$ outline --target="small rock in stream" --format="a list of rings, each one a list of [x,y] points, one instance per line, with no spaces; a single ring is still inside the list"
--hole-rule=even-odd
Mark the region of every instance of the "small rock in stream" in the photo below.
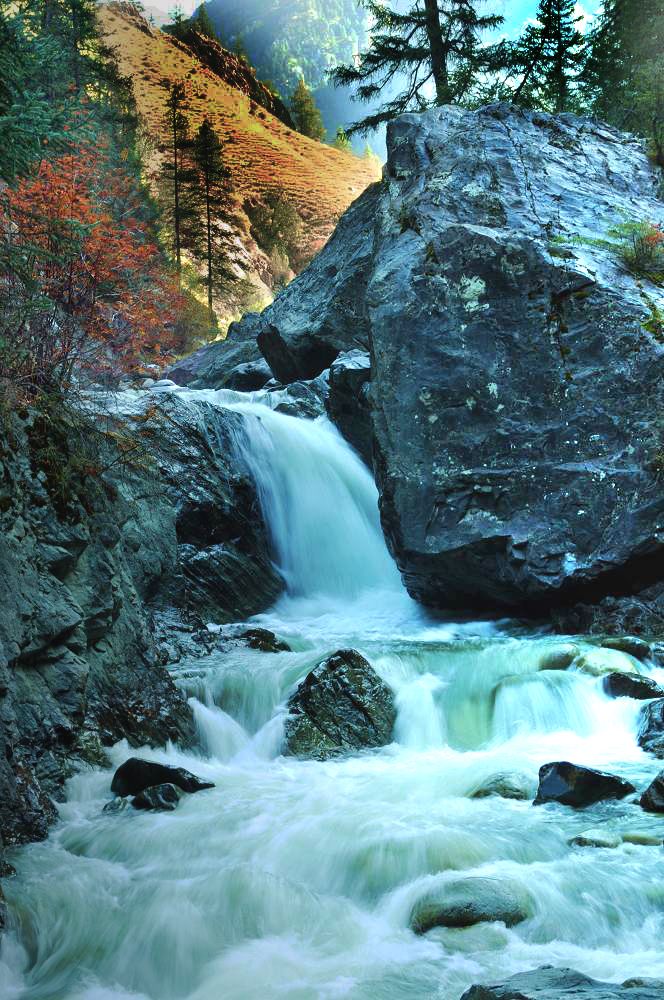
[[[248,647],[252,649],[270,653],[285,652],[291,652],[291,647],[284,641],[279,639],[272,631],[261,628],[252,628],[244,630],[237,636],[244,641]]]
[[[175,810],[177,806],[182,793],[175,785],[169,783],[165,783],[157,786],[147,788],[138,795],[132,799],[132,805],[135,809],[142,810],[169,811]]]
[[[155,786],[166,784],[171,784],[185,792],[192,793],[214,787],[214,783],[205,781],[183,768],[175,767],[138,758],[131,757],[116,770],[111,785],[111,791],[117,796],[124,797],[130,795],[138,795],[146,789]]]
[[[392,693],[367,660],[357,650],[347,649],[336,652],[310,672],[291,697],[288,704],[289,715],[285,727],[285,753],[305,758],[326,759],[348,751],[382,747],[391,742],[396,713]]]
[[[554,802],[580,808],[608,799],[620,799],[636,790],[632,784],[615,775],[567,762],[553,762],[541,766],[539,773],[539,786],[534,805]]]
[[[644,640],[637,637],[627,636],[614,636],[605,638],[601,643],[601,647],[605,648],[617,650],[625,653],[643,662],[648,661],[652,656],[652,652],[650,644]]]
[[[664,771],[661,771],[641,796],[640,804],[645,811],[655,813],[664,813]]]
[[[622,842],[622,837],[618,834],[599,828],[594,828],[585,831],[569,840],[570,845],[582,847],[586,847],[612,849],[619,847]]]

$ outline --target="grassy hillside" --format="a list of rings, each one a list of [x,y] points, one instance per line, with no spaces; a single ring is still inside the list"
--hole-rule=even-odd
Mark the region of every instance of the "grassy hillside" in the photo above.
[[[300,265],[313,256],[326,242],[343,210],[378,176],[376,163],[311,140],[292,130],[249,96],[242,82],[246,67],[232,54],[219,49],[227,63],[223,78],[201,62],[192,49],[156,28],[152,30],[144,19],[119,2],[100,7],[101,30],[107,44],[115,50],[120,72],[132,80],[137,107],[154,147],[150,160],[155,169],[165,147],[163,120],[169,82],[185,81],[190,95],[190,122],[193,130],[207,115],[224,145],[225,162],[231,171],[239,208],[236,232],[228,235],[234,245],[233,256],[238,266],[267,298],[272,280],[267,259],[254,244],[244,207],[259,203],[266,194],[283,192],[304,221],[301,243]],[[227,312],[238,312],[237,302]],[[238,80],[236,87],[228,80]]]

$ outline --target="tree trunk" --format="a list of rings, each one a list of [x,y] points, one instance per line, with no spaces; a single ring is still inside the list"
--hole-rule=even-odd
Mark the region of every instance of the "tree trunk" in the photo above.
[[[440,14],[438,6],[438,0],[424,0],[425,8],[425,22],[431,57],[431,65],[436,91],[436,104],[441,105],[451,103],[452,97],[447,66],[447,55],[440,18]]]

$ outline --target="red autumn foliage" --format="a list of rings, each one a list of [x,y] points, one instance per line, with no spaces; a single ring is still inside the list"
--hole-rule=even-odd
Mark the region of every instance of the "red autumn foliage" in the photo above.
[[[12,358],[14,377],[39,389],[67,385],[77,366],[98,375],[137,365],[141,359],[166,361],[174,341],[174,320],[184,307],[175,276],[168,268],[145,223],[139,220],[140,196],[128,171],[112,166],[103,145],[96,149],[79,147],[53,161],[43,161],[35,174],[4,193],[0,225],[11,265],[3,281],[8,301],[15,304],[6,312],[0,337],[3,356]]]

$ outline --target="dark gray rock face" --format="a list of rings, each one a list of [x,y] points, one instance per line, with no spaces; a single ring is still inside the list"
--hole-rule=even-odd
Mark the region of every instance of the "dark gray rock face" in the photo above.
[[[543,765],[539,772],[539,785],[534,805],[554,802],[580,808],[608,799],[620,799],[635,791],[635,787],[630,783],[614,775],[566,762],[556,762]]]
[[[372,464],[372,443],[370,389],[371,369],[370,357],[367,351],[353,350],[340,355],[330,366],[329,381],[329,395],[327,399],[327,413],[349,443],[357,450],[370,468]]]
[[[660,1000],[664,993],[664,983],[650,980],[630,980],[621,985],[598,982],[570,969],[545,967],[528,972],[518,974],[501,984],[486,986],[474,986],[464,993],[461,1000],[567,1000],[573,998],[577,1000]]]
[[[116,796],[125,797],[129,795],[138,795],[147,788],[169,784],[175,786],[185,792],[191,793],[215,787],[213,783],[204,781],[185,769],[133,757],[123,763],[115,772],[111,785],[111,790]]]
[[[643,706],[639,718],[638,743],[643,749],[664,760],[664,699],[659,699]]]
[[[131,803],[134,808],[138,810],[161,811],[174,811],[177,807],[181,794],[178,789],[174,784],[165,783],[147,788],[133,798]]]
[[[655,486],[647,441],[655,434],[652,399],[662,399],[664,347],[646,328],[653,306],[664,307],[663,291],[648,286],[649,306],[636,279],[608,251],[576,242],[577,237],[603,238],[623,215],[663,221],[664,207],[655,200],[656,178],[641,145],[601,125],[572,117],[520,112],[499,106],[471,112],[448,108],[401,118],[390,127],[387,182],[374,230],[374,262],[367,289],[373,376],[375,458],[384,526],[412,594],[427,604],[519,609],[554,604],[586,591],[594,596],[647,583],[660,554],[664,496]]]
[[[593,121],[495,106],[472,112],[450,107],[402,117],[390,125],[384,181],[366,192],[345,214],[331,242],[261,317],[259,344],[272,369],[285,381],[312,375],[352,348],[370,349],[374,461],[384,530],[412,595],[432,607],[540,612],[561,605],[637,593],[660,577],[664,499],[650,462],[658,446],[657,416],[664,392],[664,347],[653,330],[653,318],[664,309],[664,291],[631,275],[618,255],[602,244],[622,218],[664,221],[664,207],[656,197],[657,177],[641,143]]]
[[[662,770],[644,792],[640,800],[640,804],[645,811],[656,813],[664,813],[664,772]]]
[[[171,394],[121,393],[106,404],[113,411],[98,420],[111,434],[100,433],[96,458],[103,474],[65,493],[49,467],[42,467],[39,448],[43,430],[35,413],[15,417],[0,437],[0,810],[0,837],[7,846],[45,837],[56,814],[54,802],[62,798],[64,782],[81,764],[109,765],[104,748],[125,737],[131,746],[162,745],[171,739],[187,747],[196,740],[188,703],[170,678],[154,629],[153,609],[175,608],[180,616],[191,617],[193,609],[218,621],[236,620],[268,608],[283,586],[269,560],[267,541],[252,481],[235,462],[232,444],[239,416],[207,406],[195,407]],[[118,461],[117,437],[136,447],[128,461]],[[67,462],[66,444],[60,442],[59,458]]]
[[[285,752],[293,756],[324,759],[350,751],[384,746],[391,741],[396,712],[391,691],[363,656],[354,650],[342,650],[335,653],[316,667],[299,686],[288,703],[289,714],[285,728]]]
[[[511,927],[528,918],[531,913],[531,901],[524,889],[517,883],[507,880],[479,877],[474,877],[447,883],[417,901],[411,913],[410,924],[415,933],[423,934],[435,927],[466,927],[485,922],[500,921]]]
[[[664,698],[664,689],[652,679],[637,674],[613,673],[606,676],[603,681],[604,690],[612,697],[628,697],[641,700],[645,700],[657,698]]]

